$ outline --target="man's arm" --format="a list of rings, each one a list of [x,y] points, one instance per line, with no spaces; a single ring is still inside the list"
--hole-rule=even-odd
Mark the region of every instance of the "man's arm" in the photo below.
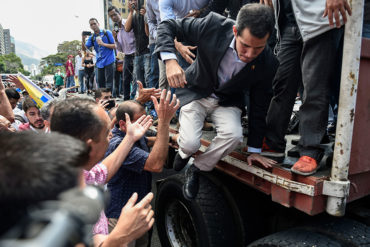
[[[344,25],[347,21],[346,11],[350,16],[352,13],[350,6],[347,1],[348,0],[327,0],[326,2],[326,6],[324,12],[323,17],[328,17],[329,22],[330,26],[334,27],[333,18],[334,17],[337,29],[341,27],[340,16],[341,14],[343,19],[343,23]]]
[[[138,196],[135,192],[122,209],[121,214],[118,220],[117,224],[113,230],[110,234],[106,236],[102,235],[94,235],[94,246],[99,247],[118,247],[126,246],[130,242],[140,237],[152,227],[154,223],[154,212],[150,204],[153,198],[153,193],[148,194],[139,202],[135,206]]]
[[[14,116],[12,108],[8,99],[5,92],[5,88],[1,79],[1,75],[0,78],[0,115],[4,116],[6,118],[12,123],[14,122]]]
[[[176,17],[173,10],[173,1],[171,0],[160,0],[159,3],[160,17],[161,21],[162,21],[166,20],[171,19],[175,20],[176,18]]]
[[[207,31],[208,24],[212,21],[212,17],[213,16],[209,15],[205,18],[200,18],[196,19],[192,18],[186,18],[179,20],[170,20],[162,21],[158,28],[157,33],[157,37],[156,48],[154,52],[160,52],[161,58],[163,60],[165,60],[166,68],[166,73],[169,84],[172,88],[184,87],[187,82],[186,81],[185,74],[183,70],[179,65],[174,54],[176,53],[175,41],[175,37],[179,42],[186,41],[192,44],[198,44],[201,39],[202,35]],[[165,53],[172,53],[173,58],[165,58]]]
[[[170,90],[166,96],[166,90],[163,90],[160,99],[160,104],[154,96],[152,96],[153,103],[158,116],[158,120],[157,137],[153,147],[147,159],[145,165],[143,169],[151,172],[161,172],[165,163],[168,154],[168,150],[169,130],[170,121],[178,108],[179,108],[180,101],[176,99],[176,95],[173,95],[172,101],[170,104],[171,94]]]
[[[155,40],[157,36],[157,27],[158,25],[156,16],[153,9],[152,2],[153,1],[146,1],[147,19],[148,27],[149,29],[149,33]]]
[[[114,38],[112,34],[109,30],[106,31],[108,42],[108,43],[105,43],[101,40],[103,39],[97,39],[97,41],[98,45],[103,46],[110,49],[116,49],[116,44],[115,46]],[[110,42],[112,41],[113,39],[113,43],[109,43]]]
[[[132,25],[133,14],[134,10],[132,8],[132,1],[129,1],[128,5],[129,9],[129,14],[127,18],[126,22],[124,26],[124,28],[126,32],[130,32],[132,29],[133,28]]]
[[[135,142],[141,138],[146,132],[151,125],[152,121],[151,116],[141,116],[135,123],[131,124],[129,116],[126,113],[126,135],[122,141],[116,149],[101,162],[107,167],[108,173],[106,183],[114,176],[126,158]]]

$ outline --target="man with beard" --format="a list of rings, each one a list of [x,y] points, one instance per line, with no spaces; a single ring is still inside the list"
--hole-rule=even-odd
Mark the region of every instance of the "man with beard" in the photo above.
[[[24,101],[22,107],[28,120],[28,123],[23,124],[19,126],[19,131],[32,130],[36,132],[41,131],[44,129],[44,121],[42,117],[39,109],[34,101],[29,97],[26,97]]]

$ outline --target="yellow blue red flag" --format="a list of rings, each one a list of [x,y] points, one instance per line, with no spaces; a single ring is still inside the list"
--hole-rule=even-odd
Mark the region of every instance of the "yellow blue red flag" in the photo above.
[[[41,108],[43,105],[45,103],[52,99],[53,98],[49,95],[43,90],[35,84],[29,79],[22,74],[17,74],[17,76],[19,80],[22,84],[26,90],[29,94],[32,99],[36,102],[39,108]]]

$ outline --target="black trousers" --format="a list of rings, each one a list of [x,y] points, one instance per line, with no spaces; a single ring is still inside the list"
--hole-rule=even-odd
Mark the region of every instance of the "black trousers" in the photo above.
[[[115,64],[114,62],[110,64],[105,66],[104,68],[98,68],[98,86],[99,88],[103,88],[107,87],[108,88],[112,88],[113,84],[114,74],[115,68]]]
[[[339,52],[343,48],[339,46],[341,40],[343,36],[343,28],[337,29],[333,29],[322,34],[305,42],[303,42],[297,25],[282,27],[280,49],[278,56],[280,64],[273,82],[273,96],[267,116],[267,125],[266,142],[272,148],[279,151],[285,150],[285,142],[284,137],[287,129],[297,93],[298,88],[302,83],[304,89],[302,103],[299,114],[300,120],[299,132],[301,136],[299,147],[301,156],[306,155],[320,161],[322,154],[319,145],[326,131],[328,116],[329,94],[330,80],[334,78],[333,73],[335,72],[340,73],[335,68]]]

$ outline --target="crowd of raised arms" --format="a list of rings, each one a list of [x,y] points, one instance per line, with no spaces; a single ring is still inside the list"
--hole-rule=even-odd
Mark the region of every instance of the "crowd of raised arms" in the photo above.
[[[189,200],[196,198],[199,188],[199,174],[212,171],[219,161],[243,143],[243,139],[247,136],[247,144],[243,148],[249,166],[254,163],[266,168],[276,165],[285,155],[286,143],[285,136],[297,97],[302,103],[299,112],[299,158],[290,171],[305,176],[313,174],[319,169],[323,152],[319,145],[336,123],[344,30],[344,26],[351,14],[351,9],[347,0],[312,0],[308,5],[301,1],[275,0],[145,0],[130,0],[128,19],[123,19],[118,9],[111,5],[106,11],[114,26],[113,30],[102,29],[97,18],[88,19],[92,32],[82,32],[82,47],[77,56],[69,55],[64,67],[56,69],[53,82],[39,83],[38,87],[52,96],[47,102],[40,104],[33,95],[23,88],[18,75],[7,75],[0,83],[0,178],[1,234],[5,233],[21,220],[31,206],[46,200],[55,200],[59,194],[74,187],[84,187],[88,185],[103,185],[110,194],[109,201],[92,230],[94,246],[148,246],[155,215],[151,207],[152,173],[161,173],[167,159],[169,142],[178,146],[172,169],[185,172],[184,197]],[[213,129],[217,132],[206,152],[194,156],[201,146],[202,131]],[[363,37],[370,37],[370,17],[368,1],[366,0],[363,33]],[[242,119],[248,119],[248,128],[243,130]],[[178,131],[170,137],[170,126]],[[329,110],[332,116],[328,124]]]

